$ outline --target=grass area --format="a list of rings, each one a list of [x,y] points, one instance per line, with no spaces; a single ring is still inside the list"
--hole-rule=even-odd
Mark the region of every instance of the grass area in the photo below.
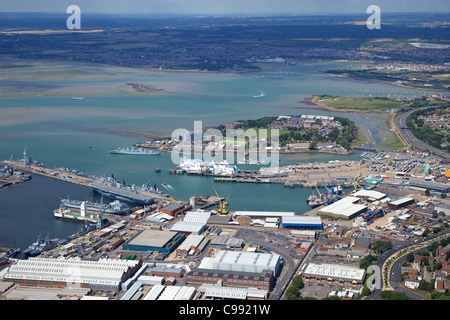
[[[366,136],[362,133],[358,131],[357,136],[357,137],[353,143],[352,142],[352,146],[356,146],[357,147],[367,144],[368,140]]]
[[[365,97],[348,97],[332,96],[322,95],[320,96],[314,97],[313,102],[336,110],[368,111],[384,111],[401,107],[401,103],[397,101],[392,100],[382,97],[367,98]]]
[[[377,147],[377,148],[389,150],[393,151],[404,147],[404,146],[400,140],[396,137],[393,138],[387,141],[382,145],[375,146]]]

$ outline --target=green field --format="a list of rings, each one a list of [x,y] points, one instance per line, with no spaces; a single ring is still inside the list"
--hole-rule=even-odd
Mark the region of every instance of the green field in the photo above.
[[[359,111],[384,111],[392,109],[400,108],[402,106],[400,102],[381,97],[367,98],[342,97],[336,96],[321,95],[313,98],[313,102],[320,105],[340,111],[344,110]]]

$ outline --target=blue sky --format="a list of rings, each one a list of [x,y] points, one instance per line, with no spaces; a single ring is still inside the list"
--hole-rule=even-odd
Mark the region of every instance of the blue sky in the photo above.
[[[450,12],[450,0],[323,0],[0,0],[0,12],[58,12],[65,13],[66,8],[70,5],[78,5],[83,13],[136,13],[159,14],[264,14],[277,13],[307,14],[364,13],[369,5],[378,5],[382,12]]]

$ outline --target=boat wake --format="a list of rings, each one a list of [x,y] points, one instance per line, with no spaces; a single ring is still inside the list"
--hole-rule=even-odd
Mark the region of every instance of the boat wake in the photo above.
[[[257,98],[264,97],[266,94],[262,91],[260,89],[260,94],[258,95],[254,95],[253,98]]]
[[[170,185],[166,183],[166,184],[163,183],[161,184],[166,190],[176,192],[176,189],[174,188]]]

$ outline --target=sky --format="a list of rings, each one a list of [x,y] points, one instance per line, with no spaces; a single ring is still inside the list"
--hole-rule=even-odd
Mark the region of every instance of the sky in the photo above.
[[[255,14],[329,14],[352,13],[366,13],[367,6],[378,5],[382,12],[387,12],[405,13],[410,12],[450,12],[450,0],[444,0],[314,0],[0,0],[0,12],[57,12],[66,13],[67,6],[78,5],[82,13],[121,13],[132,14],[136,13],[153,14],[194,14],[217,15],[240,14],[250,15]]]

